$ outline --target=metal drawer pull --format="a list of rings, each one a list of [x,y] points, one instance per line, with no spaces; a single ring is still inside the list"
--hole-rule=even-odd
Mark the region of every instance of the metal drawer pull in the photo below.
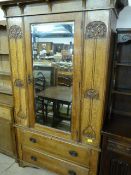
[[[69,151],[69,154],[73,157],[78,157],[78,153],[75,151]]]
[[[35,156],[31,156],[31,160],[36,161],[37,161],[37,158]]]
[[[30,138],[30,141],[33,143],[37,143],[37,140],[34,138]]]
[[[75,171],[71,170],[69,170],[68,173],[68,175],[77,175]]]
[[[28,79],[27,80],[28,84],[33,84],[34,79],[33,76],[29,75],[28,74]]]

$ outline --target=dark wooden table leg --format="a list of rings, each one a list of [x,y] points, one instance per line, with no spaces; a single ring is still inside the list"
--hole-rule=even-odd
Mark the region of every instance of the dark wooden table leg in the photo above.
[[[43,124],[45,124],[46,118],[44,113],[45,109],[44,100],[44,98],[42,98],[42,108],[43,120]]]
[[[58,100],[55,100],[53,104],[53,121],[52,126],[55,127],[58,125],[61,120],[60,119],[60,113],[59,112],[60,108],[60,104]]]

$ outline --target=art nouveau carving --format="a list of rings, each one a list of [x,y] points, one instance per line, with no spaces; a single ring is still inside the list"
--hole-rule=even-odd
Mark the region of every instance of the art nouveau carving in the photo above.
[[[127,34],[126,32],[126,34],[122,34],[118,35],[118,42],[124,43],[125,42],[129,42],[127,41],[131,40],[131,34]]]
[[[17,114],[17,117],[21,119],[26,119],[27,117],[21,109],[20,110]]]
[[[95,21],[91,22],[87,25],[86,30],[86,37],[85,35],[86,39],[91,38],[93,39],[94,37],[94,39],[103,38],[106,36],[107,28],[104,22],[100,21]]]
[[[99,96],[99,92],[94,89],[90,89],[86,91],[85,94],[85,98],[94,99],[98,99]]]
[[[12,25],[9,29],[9,38],[12,39],[10,38],[18,39],[19,37],[19,39],[23,37],[23,35],[21,27],[17,25]]]
[[[24,86],[24,84],[22,80],[18,79],[16,79],[14,83],[15,86],[20,88]]]

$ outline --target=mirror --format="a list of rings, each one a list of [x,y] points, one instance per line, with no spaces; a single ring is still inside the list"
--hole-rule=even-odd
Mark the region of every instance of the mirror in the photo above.
[[[59,23],[51,23],[33,24],[31,25],[32,47],[33,67],[34,85],[35,109],[36,119],[36,123],[61,130],[66,131],[71,131],[71,126],[72,96],[73,74],[73,64],[74,42],[74,22],[61,22]]]

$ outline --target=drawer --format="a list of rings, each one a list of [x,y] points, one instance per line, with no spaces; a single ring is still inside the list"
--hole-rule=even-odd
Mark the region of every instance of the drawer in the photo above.
[[[69,162],[58,159],[52,156],[48,155],[44,153],[39,152],[35,150],[33,150],[27,147],[23,147],[23,161],[30,163],[39,167],[46,168],[61,175],[88,175],[89,171],[89,169],[79,166]]]
[[[52,154],[55,154],[55,156],[71,161],[72,161],[80,165],[84,166],[89,167],[89,161],[91,157],[92,154],[95,160],[97,161],[98,156],[98,152],[96,150],[92,150],[88,148],[86,148],[80,145],[77,145],[65,142],[61,140],[56,139],[52,137],[49,137],[38,134],[35,134],[31,132],[24,131],[23,136],[23,140],[22,142],[23,144],[29,146],[27,147],[33,148],[44,151],[48,152]]]
[[[0,106],[0,117],[11,121],[11,116],[12,114],[11,115],[12,111],[11,108],[3,107],[5,106]]]

